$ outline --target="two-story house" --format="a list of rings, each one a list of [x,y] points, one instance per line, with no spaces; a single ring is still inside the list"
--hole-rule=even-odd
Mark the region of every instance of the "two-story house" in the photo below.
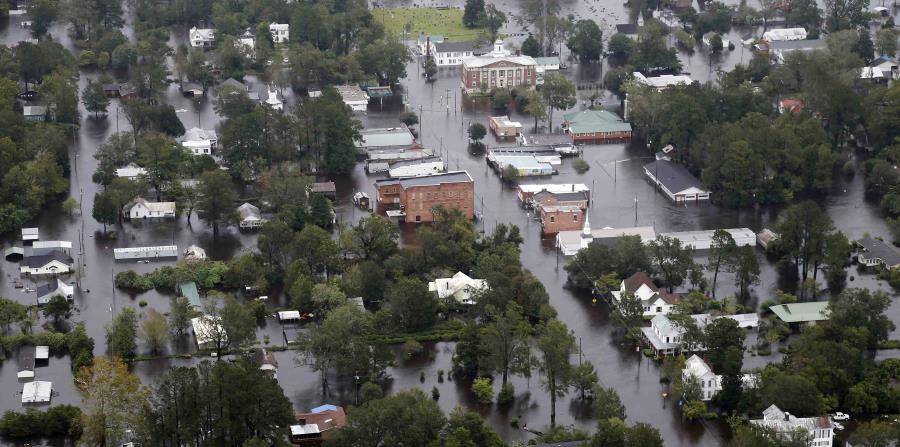
[[[679,294],[668,293],[659,289],[646,273],[642,272],[637,272],[630,277],[622,281],[618,291],[613,291],[612,295],[616,303],[621,303],[622,299],[626,294],[630,294],[641,300],[644,316],[649,317],[657,315],[667,315],[672,311],[681,297]]]
[[[799,431],[805,432],[808,436],[808,447],[830,447],[833,445],[834,429],[833,421],[828,416],[823,416],[800,418],[783,411],[773,404],[764,411],[762,419],[751,420],[750,423],[759,427],[771,429],[780,435],[789,436]]]
[[[436,293],[437,297],[442,300],[451,298],[461,304],[468,305],[475,304],[475,299],[477,295],[488,288],[487,281],[482,279],[474,279],[462,272],[458,272],[449,278],[437,278],[433,281],[428,283],[428,287],[430,292]]]

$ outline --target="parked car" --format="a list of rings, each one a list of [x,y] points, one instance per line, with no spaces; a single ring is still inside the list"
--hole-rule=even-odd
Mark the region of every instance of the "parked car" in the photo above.
[[[844,430],[844,426],[841,424],[837,422],[834,422],[833,425],[835,431],[840,431]]]
[[[845,421],[850,419],[850,415],[840,412],[838,412],[834,414],[832,418],[836,421]]]

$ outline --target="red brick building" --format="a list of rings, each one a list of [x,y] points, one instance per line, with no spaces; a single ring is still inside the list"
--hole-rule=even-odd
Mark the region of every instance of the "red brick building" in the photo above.
[[[292,445],[307,446],[318,446],[323,444],[330,438],[332,433],[347,424],[347,418],[343,407],[327,404],[312,409],[309,413],[300,413],[295,415],[295,423],[290,426],[290,440]]]
[[[449,209],[459,209],[469,219],[474,218],[474,181],[466,171],[457,171],[426,176],[398,179],[385,179],[376,181],[376,199],[379,206],[385,209],[398,209],[405,213],[402,217],[404,221],[409,223],[430,222],[434,220],[432,210],[439,205]]]
[[[578,231],[582,229],[584,222],[585,210],[578,206],[566,205],[541,206],[539,210],[542,228],[542,234],[547,235],[555,234],[563,231]]]
[[[494,51],[482,56],[473,56],[464,58],[462,62],[462,86],[466,93],[470,94],[483,91],[488,92],[495,88],[510,89],[517,87],[523,87],[529,90],[533,90],[537,84],[537,63],[531,56],[512,56],[508,51],[504,49],[502,41],[498,39],[494,46]]]

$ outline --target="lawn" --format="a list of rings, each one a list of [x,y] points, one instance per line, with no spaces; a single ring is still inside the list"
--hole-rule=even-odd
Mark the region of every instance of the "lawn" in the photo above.
[[[388,33],[399,35],[405,30],[407,31],[406,39],[413,40],[420,34],[431,35],[441,35],[453,41],[464,41],[475,40],[481,29],[466,29],[462,23],[463,10],[455,8],[449,9],[423,8],[381,8],[373,10],[374,17],[383,24]]]

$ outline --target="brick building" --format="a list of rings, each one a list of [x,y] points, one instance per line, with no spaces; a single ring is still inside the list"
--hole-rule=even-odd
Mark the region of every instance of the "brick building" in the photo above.
[[[502,40],[497,40],[494,45],[494,50],[490,53],[480,56],[463,57],[461,74],[462,78],[462,88],[468,94],[480,92],[488,92],[496,88],[505,89],[511,89],[517,87],[523,87],[529,90],[533,90],[537,83],[537,63],[531,56],[513,56],[503,46]]]
[[[553,205],[549,206],[543,206],[539,209],[542,228],[542,234],[547,235],[555,234],[563,231],[578,231],[582,229],[584,222],[585,210],[579,206],[567,205]]]
[[[384,179],[376,181],[377,203],[383,208],[399,209],[404,213],[402,216],[405,222],[413,223],[424,222],[432,222],[434,218],[431,210],[440,204],[449,209],[453,208],[458,209],[469,219],[474,218],[474,181],[466,171],[456,171],[425,176],[400,179]]]

